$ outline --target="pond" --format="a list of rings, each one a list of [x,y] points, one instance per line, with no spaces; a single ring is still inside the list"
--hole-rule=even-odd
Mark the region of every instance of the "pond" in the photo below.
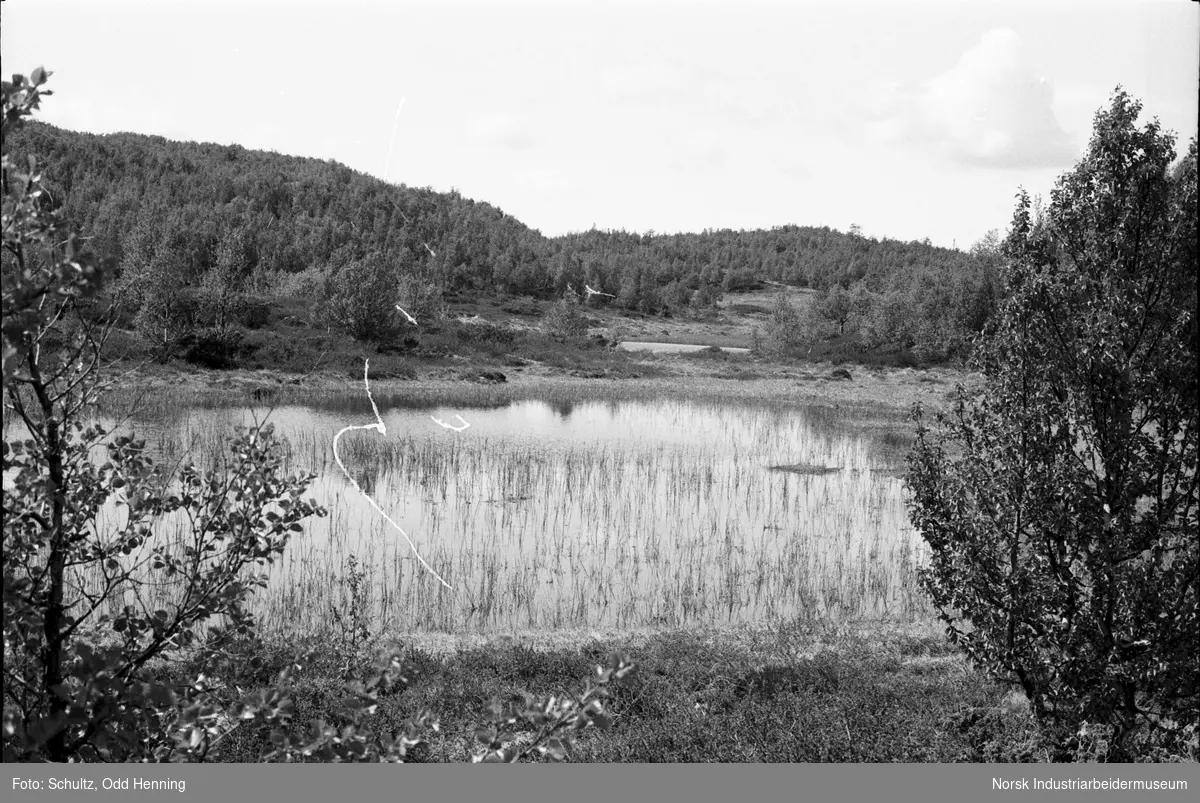
[[[925,547],[908,523],[895,459],[873,445],[867,431],[832,425],[826,411],[787,404],[649,399],[643,401],[515,402],[489,408],[380,406],[387,434],[358,430],[342,436],[338,450],[353,479],[413,539],[422,558],[453,587],[449,591],[418,563],[404,537],[382,518],[339,469],[331,451],[335,434],[347,425],[373,423],[371,410],[291,406],[268,411],[286,445],[290,470],[317,473],[309,493],[330,511],[328,517],[309,520],[274,568],[257,610],[268,628],[308,631],[350,606],[355,572],[360,574],[357,606],[373,624],[399,630],[495,631],[500,630],[683,627],[795,617],[913,617],[927,614],[915,577]],[[161,460],[172,463],[187,455],[202,463],[219,452],[223,436],[268,414],[266,409],[231,408],[176,410],[133,425]]]
[[[712,347],[704,345],[652,342],[630,341],[621,341],[618,345],[621,349],[629,351],[648,351],[666,353],[680,353],[701,351]],[[742,347],[721,347],[722,351],[737,354],[744,354],[749,353],[750,349]]]

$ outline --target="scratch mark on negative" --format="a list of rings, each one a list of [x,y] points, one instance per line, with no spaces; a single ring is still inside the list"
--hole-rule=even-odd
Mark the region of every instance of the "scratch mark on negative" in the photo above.
[[[431,415],[431,419],[443,427],[457,432],[461,432],[470,426],[470,423],[466,422],[461,416],[456,414],[456,418],[461,422],[461,426],[456,426],[445,422],[435,416]]]
[[[341,436],[350,430],[374,430],[382,435],[386,435],[386,428],[372,395],[369,383],[369,358],[364,363],[364,384],[376,419],[375,423],[360,425],[349,425],[338,431],[333,440],[333,448],[335,461],[352,486],[365,497],[374,510],[378,513],[404,537],[420,564],[427,570],[447,589],[454,590],[423,558],[413,541],[400,525],[395,522],[358,484],[347,470],[338,452],[338,442]]]

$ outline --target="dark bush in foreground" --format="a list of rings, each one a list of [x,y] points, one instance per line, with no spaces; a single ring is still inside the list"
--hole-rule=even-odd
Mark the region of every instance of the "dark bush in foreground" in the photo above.
[[[1088,153],[1074,170],[1060,178],[1045,216],[1033,220],[1028,196],[1022,195],[1006,247],[1010,293],[977,357],[988,383],[977,399],[959,389],[953,412],[939,418],[940,436],[920,426],[910,461],[911,519],[931,547],[931,562],[922,579],[952,636],[980,666],[1023,691],[1047,731],[1059,733],[1058,751],[1078,750],[1084,733],[1106,732],[1108,758],[1139,755],[1150,748],[1184,752],[1195,742],[1200,700],[1195,661],[1200,653],[1200,530],[1197,519],[1197,334],[1196,141],[1176,168],[1173,138],[1152,122],[1137,128],[1140,105],[1118,90],[1109,109],[1098,113]]]

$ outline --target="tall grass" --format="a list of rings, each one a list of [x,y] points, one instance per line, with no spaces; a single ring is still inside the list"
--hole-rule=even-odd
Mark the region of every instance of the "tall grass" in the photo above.
[[[334,431],[369,415],[369,405],[328,399],[311,407],[283,406],[269,412],[284,437],[290,469],[319,474],[311,493],[331,512],[293,540],[258,602],[265,625],[279,632],[314,632],[347,603],[348,562],[353,555],[368,591],[353,598],[367,620],[384,629],[486,632],[517,629],[666,628],[794,618],[925,618],[929,612],[915,581],[923,545],[907,523],[893,444],[877,436],[881,420],[860,410],[797,407],[786,403],[640,401],[521,403],[463,409],[479,401],[480,389],[470,388],[467,403],[442,411],[418,408],[410,399],[380,400],[390,436],[355,431],[341,438],[342,458],[358,483],[414,537],[424,558],[455,588],[449,592],[417,564],[407,546],[336,471],[330,446]],[[218,465],[228,431],[268,412],[265,408],[164,409],[139,417],[136,428],[160,460]],[[458,412],[473,423],[471,429],[454,434],[428,420]]]

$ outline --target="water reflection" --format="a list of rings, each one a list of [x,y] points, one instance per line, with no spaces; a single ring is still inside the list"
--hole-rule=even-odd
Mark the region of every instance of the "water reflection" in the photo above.
[[[576,406],[575,402],[567,400],[559,400],[557,401],[547,402],[548,407],[555,412],[561,419],[565,420],[569,419]]]

